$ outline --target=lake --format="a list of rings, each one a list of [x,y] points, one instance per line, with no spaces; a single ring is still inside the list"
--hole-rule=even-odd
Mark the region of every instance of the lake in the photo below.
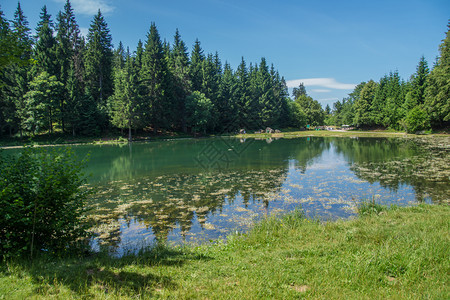
[[[92,243],[94,249],[103,249],[117,255],[135,251],[158,241],[167,243],[200,242],[221,239],[233,232],[245,232],[260,218],[273,214],[282,214],[297,209],[302,210],[306,217],[324,220],[353,217],[358,202],[372,200],[384,204],[409,205],[420,202],[435,203],[448,203],[450,193],[449,138],[437,139],[369,138],[331,138],[309,137],[290,139],[243,139],[219,138],[156,141],[119,145],[91,145],[71,146],[79,158],[90,157],[85,172],[90,175],[88,186],[96,191],[90,199],[92,230],[96,237]]]

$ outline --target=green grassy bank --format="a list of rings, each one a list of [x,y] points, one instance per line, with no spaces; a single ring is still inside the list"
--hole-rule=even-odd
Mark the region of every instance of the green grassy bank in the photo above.
[[[450,245],[449,229],[450,221],[450,208],[446,205],[422,205],[414,207],[377,210],[352,220],[322,223],[305,219],[299,212],[280,218],[271,218],[259,223],[249,234],[230,237],[227,243],[172,248],[160,247],[139,255],[116,259],[101,255],[78,259],[37,259],[33,262],[10,262],[2,264],[0,272],[0,299],[51,298],[65,299],[78,298],[115,299],[119,298],[230,299],[292,299],[303,298],[342,299],[416,299],[420,298],[449,299]]]

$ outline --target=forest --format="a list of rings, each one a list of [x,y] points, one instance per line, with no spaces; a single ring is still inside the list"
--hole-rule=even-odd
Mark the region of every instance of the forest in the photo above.
[[[291,98],[284,78],[264,57],[257,63],[247,63],[243,57],[235,71],[228,62],[222,63],[218,52],[205,54],[197,38],[190,53],[177,28],[171,43],[160,37],[156,24],[151,23],[145,42],[139,41],[134,52],[120,42],[114,48],[111,34],[106,21],[100,10],[92,19],[87,37],[81,35],[71,3],[67,0],[62,11],[57,14],[55,22],[44,5],[34,35],[19,3],[12,20],[8,20],[0,9],[0,136],[32,136],[44,133],[63,133],[75,136],[98,135],[112,131],[127,130],[131,139],[131,131],[159,134],[178,132],[197,134],[232,133],[240,129],[257,130],[268,127],[280,129],[324,125],[352,125],[362,128],[388,128],[411,132],[448,127],[450,117],[449,99],[450,89],[449,30],[439,49],[440,53],[431,71],[424,57],[420,59],[416,72],[407,82],[399,77],[397,70],[386,75],[377,82],[372,80],[361,83],[345,98],[324,109],[318,101],[308,96],[303,84],[293,89]]]

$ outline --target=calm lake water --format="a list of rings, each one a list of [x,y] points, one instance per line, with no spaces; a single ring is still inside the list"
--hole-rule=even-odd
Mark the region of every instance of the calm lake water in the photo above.
[[[96,235],[93,245],[94,249],[104,248],[118,255],[144,247],[158,241],[172,243],[208,241],[226,237],[228,233],[246,231],[254,222],[266,215],[284,213],[300,208],[307,217],[325,219],[346,218],[354,215],[357,203],[368,199],[385,204],[406,205],[421,202],[448,202],[450,193],[448,139],[430,142],[416,139],[356,138],[331,138],[305,137],[293,139],[266,140],[223,138],[158,141],[128,145],[76,146],[71,147],[80,158],[90,154],[89,162],[85,171],[90,174],[89,185],[97,192],[90,198],[92,230]]]

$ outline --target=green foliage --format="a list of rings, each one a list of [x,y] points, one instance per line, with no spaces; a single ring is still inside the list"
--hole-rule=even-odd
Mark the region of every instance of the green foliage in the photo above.
[[[382,212],[387,210],[387,207],[376,203],[374,198],[370,201],[364,201],[360,202],[357,206],[357,211],[360,216],[378,215]]]
[[[430,116],[431,122],[435,127],[441,127],[450,123],[450,22],[449,22],[446,36],[439,48],[440,54],[437,63],[434,68],[430,73],[428,77],[428,85],[425,91],[425,106]]]
[[[186,101],[187,121],[188,126],[192,127],[194,132],[201,131],[205,132],[207,127],[208,122],[211,117],[212,104],[210,100],[202,92],[194,91],[191,95],[187,97]]]
[[[70,247],[77,245],[80,238],[85,237],[86,233],[83,221],[87,191],[80,187],[86,182],[81,172],[82,164],[78,162],[70,151],[45,150],[25,149],[21,154],[15,157],[6,157],[1,153],[0,158],[0,216],[0,255],[4,257],[21,256],[42,251],[53,253],[63,253],[75,250]]]
[[[84,59],[86,72],[86,84],[88,95],[92,97],[97,104],[105,106],[107,98],[112,94],[113,90],[112,69],[113,65],[112,38],[107,24],[100,10],[99,10],[91,23],[87,37],[86,51]]]
[[[301,95],[294,101],[299,105],[300,109],[306,116],[306,123],[312,126],[316,126],[323,125],[325,120],[325,113],[322,107],[318,101],[307,95]],[[299,119],[303,116],[299,115]]]
[[[0,273],[0,294],[10,299],[22,299],[26,298],[47,299],[57,296],[64,299],[81,298],[108,299],[165,298],[186,299],[221,298],[240,299],[413,299],[419,298],[448,299],[447,283],[449,263],[448,215],[450,211],[448,205],[420,205],[415,207],[388,209],[380,215],[356,218],[352,220],[320,222],[306,219],[299,210],[288,216],[264,218],[249,234],[236,234],[229,237],[226,242],[209,243],[199,246],[166,247],[158,246],[136,255],[130,255],[120,258],[98,255],[82,259],[40,259],[31,264],[13,261],[5,264]]]
[[[416,106],[407,113],[405,120],[406,129],[408,133],[417,133],[415,132],[426,130],[430,128],[429,116],[428,115],[426,111],[419,106]]]
[[[56,116],[60,113],[59,108],[58,98],[63,87],[62,83],[57,80],[56,76],[50,76],[45,70],[30,82],[30,91],[25,95],[26,105],[25,103],[26,111],[25,117],[22,124],[22,128],[33,134],[39,133],[45,130],[49,130],[51,134],[53,131],[53,123],[56,119]]]
[[[353,122],[359,126],[370,126],[374,125],[373,119],[371,116],[371,109],[372,103],[374,99],[377,87],[377,83],[371,80],[363,86],[361,90],[360,94],[358,98],[355,102],[355,114]]]

